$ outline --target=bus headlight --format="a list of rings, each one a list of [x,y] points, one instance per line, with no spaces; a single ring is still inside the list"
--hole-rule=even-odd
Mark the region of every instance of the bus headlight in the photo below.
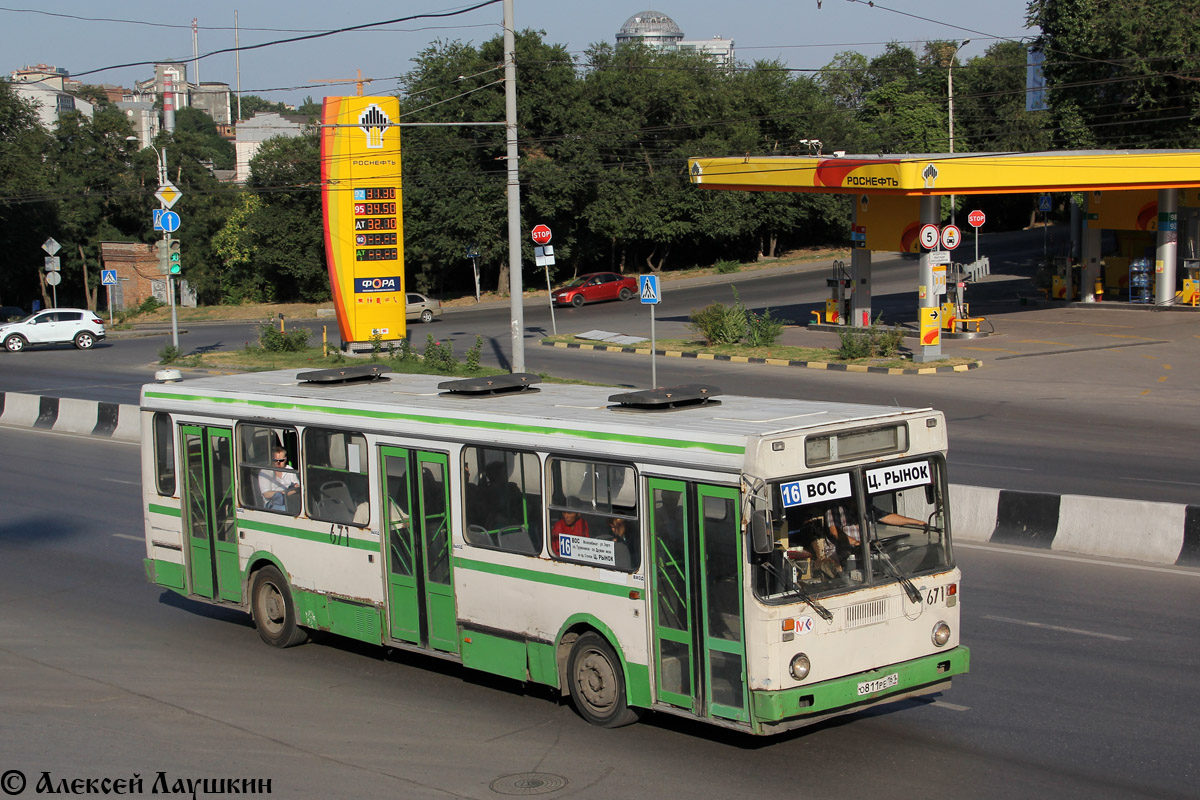
[[[795,680],[802,681],[808,676],[811,668],[811,664],[807,655],[801,653],[794,656],[790,663],[790,673]]]
[[[939,621],[933,628],[931,638],[936,647],[942,647],[949,641],[951,634],[951,630],[948,624],[943,621]]]

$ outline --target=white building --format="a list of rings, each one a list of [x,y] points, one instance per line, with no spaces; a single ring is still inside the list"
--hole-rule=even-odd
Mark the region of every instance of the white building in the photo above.
[[[248,179],[250,172],[250,163],[265,140],[282,135],[290,138],[302,135],[311,123],[308,117],[303,115],[283,115],[273,112],[256,112],[254,116],[237,124],[235,144],[236,160],[235,164],[236,182],[243,183]]]
[[[734,40],[716,36],[707,40],[686,40],[682,30],[670,16],[658,11],[646,10],[628,18],[616,35],[616,43],[639,43],[651,48],[674,51],[703,53],[722,66],[732,67],[735,62]]]
[[[11,84],[15,94],[23,99],[30,101],[36,106],[41,125],[48,130],[53,130],[62,114],[77,111],[90,119],[93,115],[93,103],[41,82],[27,82],[23,81]]]

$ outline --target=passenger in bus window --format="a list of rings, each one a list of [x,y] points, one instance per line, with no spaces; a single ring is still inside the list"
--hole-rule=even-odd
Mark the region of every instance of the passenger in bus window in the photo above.
[[[636,521],[631,521],[618,517],[609,517],[608,522],[608,531],[596,533],[595,538],[614,542],[617,568],[622,569],[631,569],[633,565],[637,563],[637,550],[638,542]]]
[[[270,510],[286,511],[288,506],[288,498],[297,494],[299,490],[299,485],[293,473],[284,470],[288,465],[286,450],[276,448],[273,459],[274,469],[264,469],[259,472],[258,481],[259,490],[266,508]]]
[[[562,512],[559,520],[555,522],[552,529],[551,546],[552,551],[555,556],[559,556],[559,535],[563,534],[581,537],[589,537],[589,530],[587,521],[583,518],[581,512],[584,505],[580,498],[572,496],[567,501],[567,509]]]

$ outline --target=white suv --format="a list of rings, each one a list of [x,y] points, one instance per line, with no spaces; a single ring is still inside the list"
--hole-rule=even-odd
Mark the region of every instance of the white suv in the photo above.
[[[0,341],[9,352],[19,352],[31,344],[72,343],[77,349],[89,349],[97,342],[105,339],[106,335],[102,319],[93,312],[84,309],[60,308],[39,312],[17,322],[0,325]]]

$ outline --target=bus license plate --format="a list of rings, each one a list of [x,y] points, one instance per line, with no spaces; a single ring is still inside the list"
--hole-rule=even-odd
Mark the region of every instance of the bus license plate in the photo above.
[[[857,688],[858,697],[876,693],[899,685],[899,678],[898,673],[893,673],[877,679],[858,683]]]

